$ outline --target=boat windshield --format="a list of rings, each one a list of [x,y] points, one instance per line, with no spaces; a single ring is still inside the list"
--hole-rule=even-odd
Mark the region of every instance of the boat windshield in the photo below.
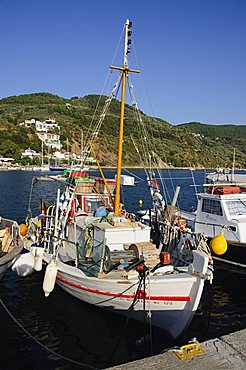
[[[86,209],[87,211],[92,213],[96,211],[99,207],[104,206],[105,204],[102,200],[98,200],[86,199]]]
[[[213,214],[221,216],[223,215],[222,207],[221,206],[220,201],[216,200],[207,199],[203,199],[202,208],[202,212]]]
[[[246,215],[246,199],[245,201],[239,200],[228,200],[230,201],[226,201],[226,205],[228,209],[230,216]]]

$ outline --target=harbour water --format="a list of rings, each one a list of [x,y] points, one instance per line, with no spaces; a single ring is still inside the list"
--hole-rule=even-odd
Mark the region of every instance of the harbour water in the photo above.
[[[246,328],[246,298],[244,292],[246,280],[246,272],[242,269],[234,268],[216,263],[213,286],[207,285],[199,308],[191,325],[181,338],[175,341],[170,340],[162,331],[145,326],[130,319],[127,324],[125,318],[99,309],[79,301],[67,294],[57,286],[49,297],[45,298],[42,289],[43,272],[34,274],[25,278],[18,277],[10,269],[4,276],[0,284],[0,322],[1,326],[0,345],[0,369],[49,369],[104,368],[159,353],[170,347],[184,344],[194,337],[201,341]],[[45,199],[51,202],[55,197],[56,184],[39,182],[33,186],[33,202],[29,197],[33,176],[40,176],[40,173],[24,171],[5,171],[0,173],[0,192],[1,196],[0,211],[1,216],[14,219],[21,223],[25,220],[30,202],[34,215],[38,210],[40,197],[45,195]],[[193,176],[196,184],[202,184],[204,180],[204,171],[173,170],[162,172],[171,199],[176,185],[182,184],[179,200],[179,206],[184,209],[195,207],[196,200]],[[143,201],[143,208],[149,208],[150,200],[144,177],[143,171],[134,171],[138,178],[135,188],[125,187],[124,202],[127,210],[134,212],[139,208],[138,204],[140,197]],[[112,172],[108,175],[114,176]]]

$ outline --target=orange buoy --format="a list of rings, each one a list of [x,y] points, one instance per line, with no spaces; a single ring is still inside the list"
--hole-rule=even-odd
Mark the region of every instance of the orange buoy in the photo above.
[[[21,236],[25,236],[27,232],[28,227],[27,226],[26,224],[21,224],[19,227],[19,232]]]

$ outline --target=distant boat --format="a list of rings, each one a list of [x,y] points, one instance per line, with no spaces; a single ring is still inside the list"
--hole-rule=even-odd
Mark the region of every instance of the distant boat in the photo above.
[[[237,184],[241,187],[246,187],[246,176],[245,174],[237,173],[235,171],[235,153],[236,151],[234,147],[233,155],[232,168],[220,168],[218,167],[215,171],[207,173],[206,176],[206,180],[210,183],[214,184],[215,185],[219,185],[222,183],[228,185],[233,185]]]
[[[236,173],[233,170],[229,169],[222,168],[218,168],[216,171],[207,173],[206,176],[207,181],[212,184],[216,185],[217,184],[218,185],[222,183],[226,183],[228,185],[232,185],[236,183],[241,185],[242,186],[246,187],[246,174]]]
[[[53,171],[57,172],[60,172],[71,168],[71,166],[66,164],[62,165],[63,164],[53,164],[49,165],[49,170],[55,172]]]
[[[87,166],[81,167],[81,165],[72,165],[74,164],[68,165],[63,165],[59,164],[61,165],[51,165],[49,166],[49,170],[53,172],[62,172],[66,170],[77,171],[88,171],[90,170],[90,166]]]

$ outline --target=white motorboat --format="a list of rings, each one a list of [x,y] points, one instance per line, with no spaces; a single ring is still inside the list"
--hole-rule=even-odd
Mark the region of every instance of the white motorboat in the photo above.
[[[218,236],[222,232],[229,245],[228,253],[223,256],[223,258],[238,262],[246,265],[246,258],[245,254],[246,248],[246,195],[245,188],[241,187],[240,183],[227,183],[217,182],[214,184],[205,184],[208,189],[207,192],[197,194],[197,208],[195,212],[182,211],[181,214],[184,219],[186,219],[188,224],[194,232],[203,233],[206,237],[211,238]]]

